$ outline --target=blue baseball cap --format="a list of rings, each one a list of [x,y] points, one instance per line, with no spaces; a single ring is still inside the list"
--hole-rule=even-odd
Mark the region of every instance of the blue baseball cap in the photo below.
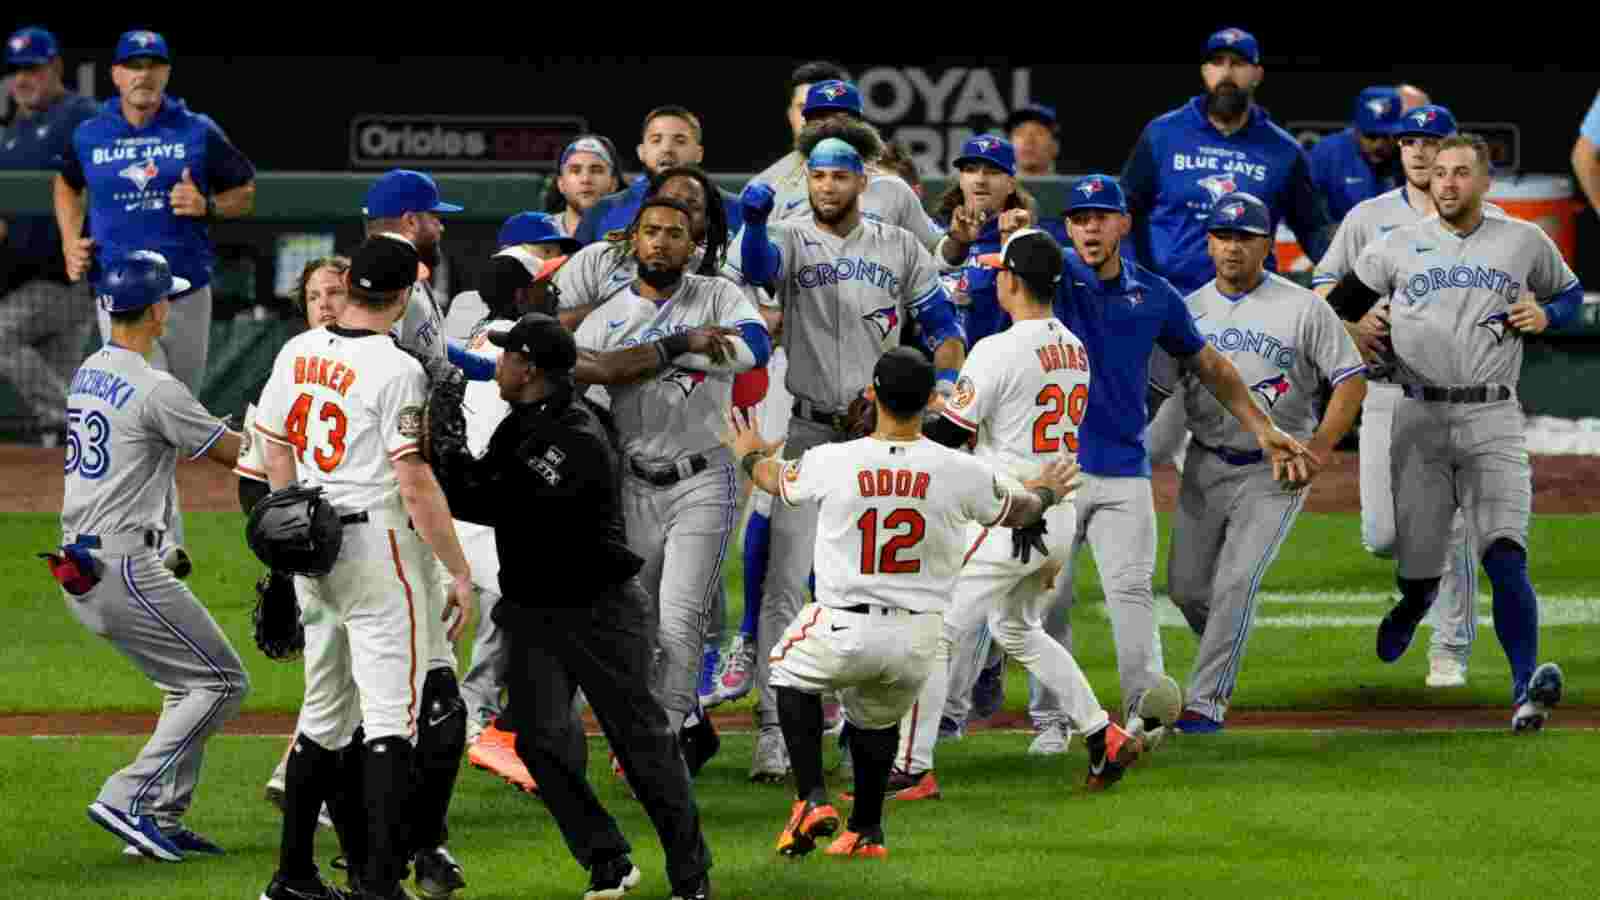
[[[168,63],[171,58],[166,41],[161,34],[147,30],[133,30],[124,33],[118,41],[112,64],[121,64],[133,58],[155,58]]]
[[[1437,105],[1425,105],[1411,110],[1402,114],[1392,132],[1396,136],[1418,135],[1445,138],[1454,134],[1458,127],[1454,116],[1447,108]]]
[[[1068,199],[1064,211],[1066,215],[1071,215],[1074,211],[1097,209],[1127,214],[1125,195],[1118,182],[1109,175],[1101,174],[1092,174],[1079,179],[1074,183],[1068,193]]]
[[[1207,232],[1235,231],[1260,236],[1269,236],[1273,234],[1270,214],[1265,204],[1253,194],[1242,192],[1232,192],[1224,195],[1216,201],[1208,216]]]
[[[404,169],[395,169],[385,173],[369,189],[362,212],[369,218],[391,218],[410,212],[461,212],[463,207],[441,201],[438,188],[433,178],[422,172]]]
[[[1013,145],[1005,139],[992,135],[981,135],[967,140],[963,145],[961,153],[952,163],[959,169],[963,164],[971,162],[983,162],[998,167],[1008,175],[1015,176],[1015,153]]]
[[[807,167],[814,170],[827,169],[845,169],[858,174],[864,174],[864,163],[858,151],[847,142],[838,138],[826,138],[818,143],[807,159]]]
[[[126,312],[142,309],[174,295],[190,290],[191,282],[173,275],[167,259],[161,254],[153,251],[141,250],[131,252],[105,266],[97,286],[99,307],[109,312]]]
[[[509,217],[503,224],[498,234],[497,245],[502,248],[513,245],[555,243],[560,245],[563,253],[574,253],[581,247],[578,241],[561,233],[556,220],[548,214],[532,212],[521,212]]]
[[[1006,120],[1005,126],[1008,133],[1012,131],[1021,124],[1028,121],[1035,121],[1041,123],[1053,132],[1057,129],[1058,117],[1054,107],[1040,103],[1032,102],[1016,109]]]
[[[1204,60],[1209,60],[1219,52],[1228,51],[1234,52],[1253,65],[1260,65],[1260,50],[1258,42],[1254,35],[1239,28],[1226,28],[1212,34],[1206,42]]]
[[[41,27],[25,27],[12,34],[6,43],[5,61],[8,66],[17,67],[30,67],[45,63],[59,55],[59,47],[56,39],[51,32]]]
[[[860,118],[863,114],[862,100],[858,88],[850,82],[837,80],[817,82],[809,88],[802,112],[802,118],[808,118],[815,114],[833,111],[842,111]]]
[[[1399,124],[1403,108],[1402,100],[1396,87],[1376,86],[1363,90],[1356,100],[1352,120],[1357,131],[1369,135],[1391,135]]]

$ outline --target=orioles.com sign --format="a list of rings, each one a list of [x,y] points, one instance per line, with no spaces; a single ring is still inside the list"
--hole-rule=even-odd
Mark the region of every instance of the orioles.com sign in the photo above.
[[[363,115],[353,119],[350,136],[350,163],[355,168],[411,167],[437,169],[519,170],[554,169],[565,146],[587,129],[587,122],[578,116],[532,117],[421,115]]]

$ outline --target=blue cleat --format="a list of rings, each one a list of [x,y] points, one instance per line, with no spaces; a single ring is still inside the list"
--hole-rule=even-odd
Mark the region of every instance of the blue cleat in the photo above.
[[[183,851],[161,832],[153,819],[148,816],[133,816],[96,801],[89,805],[87,812],[90,819],[148,857],[170,862],[183,861]]]

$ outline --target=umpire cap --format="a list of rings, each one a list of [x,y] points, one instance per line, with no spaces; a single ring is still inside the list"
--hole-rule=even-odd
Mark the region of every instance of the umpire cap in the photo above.
[[[901,346],[884,353],[874,366],[873,385],[877,398],[890,412],[903,419],[920,412],[926,407],[935,385],[936,374],[933,366],[925,356],[914,348]]]
[[[518,352],[527,355],[535,368],[556,373],[570,373],[577,362],[577,347],[573,334],[562,327],[557,319],[547,314],[534,312],[523,315],[510,330],[489,332],[487,336],[491,343],[507,351]]]
[[[253,509],[247,522],[246,533],[247,543],[258,558],[272,570],[314,577],[324,576],[330,572],[338,558],[342,543],[343,524],[337,511],[322,497],[323,489],[293,483],[267,495]]]

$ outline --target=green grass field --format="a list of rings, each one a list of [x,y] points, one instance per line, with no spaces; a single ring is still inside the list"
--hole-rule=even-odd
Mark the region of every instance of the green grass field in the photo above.
[[[1593,897],[1600,784],[1592,775],[1600,734],[1561,726],[1559,711],[1552,731],[1521,739],[1500,731],[1381,733],[1239,731],[1169,743],[1108,795],[1084,795],[1081,741],[1066,758],[1028,758],[1025,735],[988,732],[939,747],[943,801],[890,807],[890,863],[846,866],[821,856],[796,865],[776,859],[770,847],[788,807],[785,790],[746,784],[751,738],[730,734],[698,784],[720,897],[988,897],[1060,892],[1199,897]],[[259,794],[283,741],[226,734],[212,740],[200,793],[188,823],[232,850],[228,857],[168,866],[122,858],[119,843],[83,815],[102,778],[125,763],[143,741],[126,737],[0,738],[0,789],[12,814],[0,820],[0,873],[26,897],[255,897],[272,874],[279,820]],[[1315,709],[1335,707],[1484,706],[1510,714],[1507,665],[1492,632],[1486,582],[1482,587],[1479,636],[1466,689],[1424,690],[1426,634],[1399,664],[1384,666],[1372,655],[1373,628],[1392,592],[1392,568],[1362,551],[1354,515],[1303,515],[1269,576],[1234,704],[1239,709]],[[0,634],[0,713],[155,711],[160,694],[108,645],[79,627],[35,553],[55,543],[55,516],[10,514],[0,520],[0,539],[13,550],[0,565],[14,625]],[[584,882],[542,805],[471,769],[464,771],[452,815],[453,849],[467,869],[465,898],[580,897]],[[1600,543],[1600,518],[1539,516],[1534,522],[1530,568],[1544,605],[1540,657],[1563,664],[1570,705],[1589,705],[1600,673],[1600,598],[1588,549]],[[190,514],[189,544],[199,566],[190,582],[240,650],[255,684],[246,710],[293,712],[301,691],[300,669],[266,662],[250,642],[249,614],[259,565],[243,545],[238,514]],[[1074,650],[1107,708],[1120,708],[1110,634],[1092,561],[1085,558],[1077,575]],[[635,897],[667,897],[660,852],[640,808],[605,769],[603,752],[595,753],[590,773],[632,840],[647,880]],[[1168,670],[1184,680],[1196,643],[1168,602],[1158,596]],[[1012,667],[1007,706],[1018,711],[1026,705],[1026,679]],[[737,623],[740,596],[736,562],[729,567],[729,622]],[[1164,584],[1164,546],[1155,589]],[[327,836],[321,859],[336,852]]]

